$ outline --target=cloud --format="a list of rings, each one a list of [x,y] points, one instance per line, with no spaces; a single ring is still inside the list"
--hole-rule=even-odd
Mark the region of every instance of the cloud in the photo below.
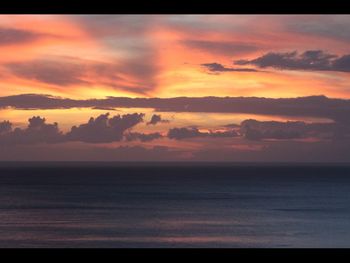
[[[125,135],[125,139],[128,141],[140,140],[142,142],[146,142],[161,138],[163,137],[159,132],[151,133],[147,134],[135,132],[131,132],[126,134]]]
[[[259,121],[252,119],[242,121],[240,130],[246,139],[251,140],[262,140],[267,139],[288,140],[293,139],[312,138],[316,138],[324,140],[338,138],[342,134],[350,132],[349,126],[340,126],[334,123],[307,123],[300,121],[276,122],[278,121]]]
[[[87,123],[77,126],[73,126],[66,136],[68,141],[79,141],[93,143],[103,143],[115,141],[121,141],[123,138],[124,132],[133,127],[139,123],[143,121],[144,114],[140,113],[127,114],[123,115],[117,115],[113,117],[109,118],[109,113],[100,115],[96,118],[91,117]]]
[[[34,80],[45,83],[50,84],[62,86],[67,86],[77,84],[88,84],[88,82],[83,80],[84,72],[84,67],[78,64],[55,61],[45,60],[33,60],[35,61],[23,62],[9,63],[4,66],[18,77],[26,79]]]
[[[37,94],[24,94],[14,96],[0,97],[0,108],[4,108],[11,107],[19,109],[63,109],[78,107],[90,108],[95,107],[126,108],[150,108],[155,109],[160,112],[178,112],[231,113],[241,113],[286,116],[318,117],[331,119],[337,122],[349,123],[350,107],[350,100],[344,99],[334,99],[323,96],[315,96],[292,98],[269,98],[247,97],[187,97],[165,98],[139,98],[117,97],[110,97],[102,99],[76,100]]]
[[[151,74],[148,67],[143,68],[140,64],[136,62],[129,65],[125,65],[118,63],[107,63],[103,62],[86,60],[70,57],[53,57],[45,59],[37,59],[28,61],[7,63],[3,65],[6,69],[19,78],[32,80],[56,86],[65,87],[75,85],[83,85],[87,86],[100,85],[143,95],[146,94],[150,87],[145,86],[145,83],[139,83],[129,79],[130,75],[136,75],[140,78],[144,78],[144,74]]]
[[[211,72],[258,72],[258,70],[250,68],[231,68],[225,67],[221,64],[217,63],[213,62],[215,63],[208,63],[202,64],[200,65],[206,68]]]
[[[17,128],[12,130],[12,123],[8,121],[0,122],[0,145],[14,145],[23,144],[46,143],[58,143],[80,141],[78,142],[97,143],[105,143],[125,140],[127,141],[140,140],[141,142],[145,142],[157,139],[163,137],[159,132],[146,134],[130,131],[132,128],[143,121],[144,113],[137,113],[112,116],[114,117],[109,117],[109,113],[105,114],[102,114],[95,118],[91,117],[88,122],[77,126],[73,126],[70,131],[64,134],[59,129],[57,123],[49,124],[46,123],[46,119],[38,116],[34,116],[28,120],[28,125],[25,129]]]
[[[46,119],[38,116],[34,116],[28,120],[29,123],[27,127],[24,129],[17,128],[13,130],[12,125],[9,121],[5,121],[0,124],[0,144],[3,145],[32,144],[41,143],[56,143],[63,142],[64,138],[63,134],[59,131],[57,123],[49,124],[46,123]]]
[[[173,128],[168,131],[168,137],[171,139],[181,140],[182,139],[190,138],[203,136],[203,132],[202,134],[197,128]]]
[[[238,133],[232,130],[212,132],[213,131],[206,132],[202,132],[198,130],[199,129],[193,127],[187,128],[188,127],[184,127],[182,128],[173,128],[169,129],[168,134],[168,138],[178,140],[200,137],[211,137],[215,138],[224,137],[235,137],[239,136]]]
[[[170,121],[168,120],[163,120],[161,117],[161,115],[153,114],[150,121],[146,123],[148,124],[146,125],[156,125],[158,123],[167,123]]]
[[[17,44],[21,44],[31,42],[36,40],[44,36],[43,34],[37,33],[30,31],[12,28],[10,28],[0,27],[0,46]]]
[[[216,138],[223,138],[238,137],[239,135],[236,131],[232,130],[227,130],[225,131],[214,131],[216,132],[210,131],[209,134],[208,132],[206,136]]]
[[[10,132],[12,129],[12,123],[11,123],[8,121],[2,121],[4,122],[0,122],[0,135],[3,134]]]
[[[186,40],[182,41],[182,43],[187,46],[195,49],[207,51],[207,52],[220,54],[229,55],[246,54],[258,50],[258,47],[254,45],[250,44],[231,42],[220,42],[214,41],[194,40]]]
[[[254,65],[260,68],[265,68],[270,67],[281,70],[298,70],[321,71],[329,71],[346,72],[350,72],[350,55],[346,55],[340,56],[327,53],[321,50],[309,50],[300,54],[296,51],[291,52],[279,53],[270,52],[260,57],[250,60],[238,60],[233,63],[239,65]]]

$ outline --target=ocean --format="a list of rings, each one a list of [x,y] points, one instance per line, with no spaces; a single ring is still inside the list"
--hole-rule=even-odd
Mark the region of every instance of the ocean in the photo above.
[[[101,163],[1,163],[0,168],[0,248],[13,248],[151,248],[167,247],[176,248],[227,248],[350,247],[350,165],[323,165],[283,164],[279,165],[265,164],[184,164],[178,163],[154,164],[127,163],[123,164]]]

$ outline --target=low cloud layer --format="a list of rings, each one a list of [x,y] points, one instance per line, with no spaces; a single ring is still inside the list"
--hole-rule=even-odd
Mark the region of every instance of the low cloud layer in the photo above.
[[[344,99],[333,99],[322,96],[316,96],[293,98],[280,98],[276,99],[272,98],[242,97],[207,97],[197,98],[193,97],[161,98],[142,98],[110,97],[103,99],[77,100],[35,94],[25,94],[5,97],[0,97],[0,108],[5,108],[10,107],[18,109],[65,109],[77,107],[80,108],[92,108],[96,107],[111,108],[150,108],[165,112],[184,112],[227,113],[241,113],[271,115],[286,116],[318,117],[331,119],[337,122],[341,122],[348,123],[350,112],[350,100]]]
[[[346,72],[350,72],[350,54],[348,54],[341,56],[330,54],[321,50],[308,50],[300,54],[296,51],[280,53],[271,52],[264,55],[260,57],[250,60],[238,60],[233,63],[236,65],[253,65],[260,68],[267,68],[269,67],[281,70],[298,70],[321,71],[331,71]]]
[[[200,131],[196,128],[192,127],[188,128],[189,127],[184,127],[182,128],[173,128],[168,131],[168,138],[178,140],[201,137],[221,138],[228,137],[235,137],[239,136],[237,132],[233,130],[211,132],[213,131],[206,132],[202,132]]]
[[[16,128],[12,130],[12,125],[9,121],[5,121],[0,124],[0,145],[7,145],[26,144],[49,143],[57,143],[65,141],[63,134],[59,130],[57,123],[47,124],[45,118],[37,117],[34,116],[28,120],[28,126],[24,129]]]
[[[144,113],[137,113],[112,116],[114,117],[109,117],[109,113],[105,113],[95,118],[91,117],[88,122],[77,126],[73,126],[70,131],[64,134],[60,131],[57,123],[50,124],[46,123],[46,119],[38,116],[34,116],[28,120],[28,125],[25,129],[17,128],[13,129],[11,121],[6,121],[0,122],[0,145],[9,145],[7,146],[22,144],[55,143],[72,142],[76,141],[90,143],[106,143],[120,141],[124,140],[128,141],[139,140],[143,142],[154,140],[162,137],[160,133],[142,134],[144,133],[135,133],[131,132],[131,129],[143,121]]]
[[[14,128],[10,121],[0,122],[0,160],[120,160],[151,160],[156,161],[167,160],[248,161],[331,161],[348,160],[348,150],[350,146],[350,125],[335,123],[307,123],[300,121],[285,122],[273,121],[260,121],[252,119],[245,120],[240,124],[229,124],[219,130],[202,131],[194,127],[170,128],[165,136],[159,132],[148,133],[136,132],[132,130],[135,126],[144,121],[142,113],[111,116],[103,114],[95,118],[90,118],[89,122],[73,127],[67,134],[60,131],[57,123],[47,123],[45,118],[35,116],[29,119],[27,127],[23,128]],[[116,148],[104,147],[99,143],[124,142],[148,142],[162,138],[181,141],[202,138],[204,142],[200,148],[186,149],[180,147],[182,142],[174,147],[150,145],[128,146],[121,146]]]
[[[322,139],[324,140],[331,139],[340,138],[341,134],[345,135],[345,134],[350,132],[349,126],[340,126],[334,123],[307,123],[300,121],[290,121],[286,122],[270,121],[259,121],[252,119],[242,121],[240,129],[245,138],[249,140],[262,140],[266,139],[283,140],[295,139],[312,138]]]
[[[161,138],[164,137],[158,132],[146,134],[137,132],[131,132],[127,134],[126,133],[125,137],[127,141],[133,141],[138,140],[142,142],[146,142]]]

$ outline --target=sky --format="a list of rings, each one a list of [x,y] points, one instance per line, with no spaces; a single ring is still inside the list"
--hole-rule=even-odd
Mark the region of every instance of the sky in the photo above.
[[[0,161],[197,161],[254,162],[350,162],[350,48],[350,15],[0,15]]]

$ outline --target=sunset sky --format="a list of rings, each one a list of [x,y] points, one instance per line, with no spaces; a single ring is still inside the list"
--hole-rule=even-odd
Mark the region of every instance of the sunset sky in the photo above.
[[[279,162],[350,162],[350,47],[350,16],[345,15],[115,15],[0,15],[0,160],[5,161],[220,161]]]

